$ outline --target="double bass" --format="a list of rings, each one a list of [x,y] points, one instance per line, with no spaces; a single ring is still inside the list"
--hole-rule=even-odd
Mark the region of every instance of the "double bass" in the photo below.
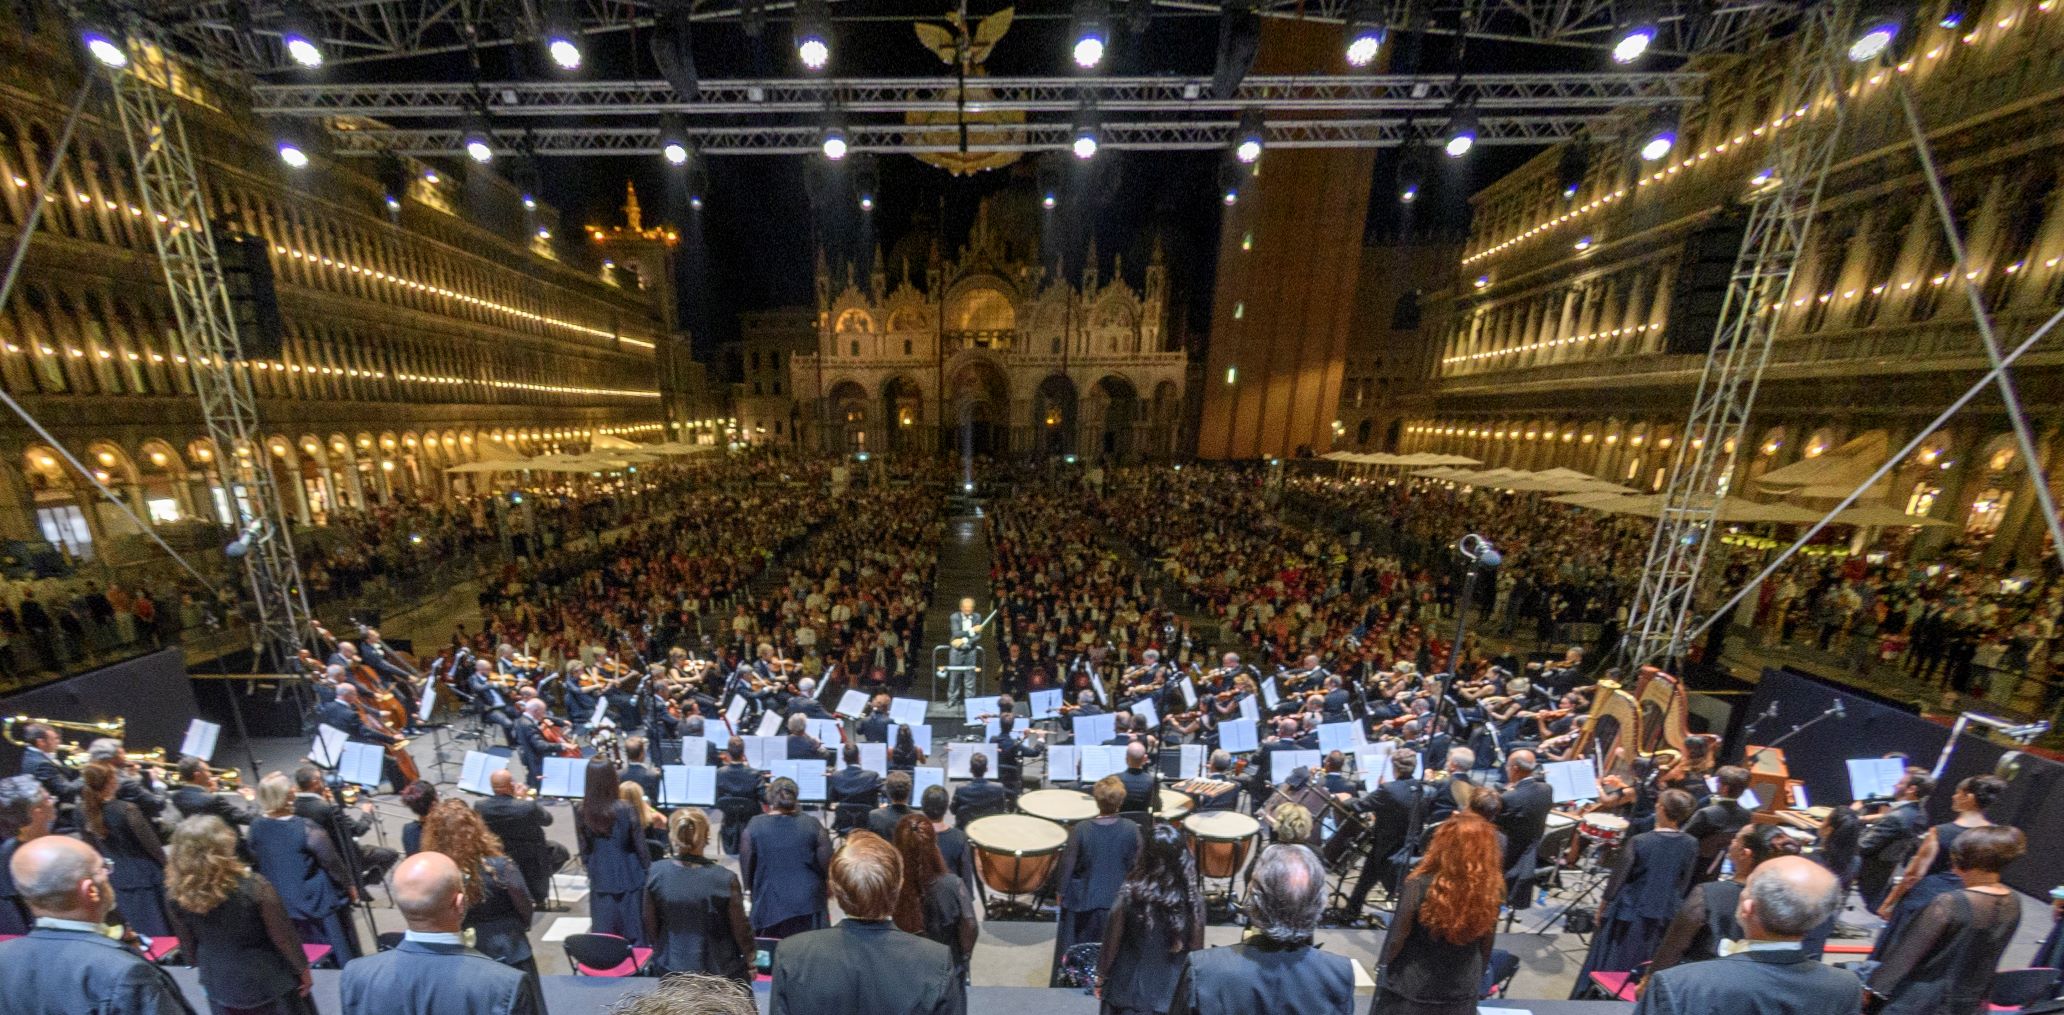
[[[409,716],[406,708],[378,672],[361,658],[356,662],[346,664],[347,678],[369,694],[369,705],[387,721],[383,724],[391,730],[403,729],[409,725]],[[317,634],[327,641],[334,653],[340,641],[325,628],[318,624],[313,626]]]
[[[360,719],[373,732],[392,738],[392,742],[384,746],[384,753],[393,764],[404,785],[421,780],[420,770],[406,748],[407,740],[398,733],[396,728],[384,722],[378,710],[362,701],[355,706]]]

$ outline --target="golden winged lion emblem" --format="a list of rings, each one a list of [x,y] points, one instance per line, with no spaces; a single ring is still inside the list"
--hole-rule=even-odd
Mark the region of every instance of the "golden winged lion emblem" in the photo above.
[[[946,85],[934,92],[936,100],[957,107],[906,112],[906,123],[926,129],[916,132],[919,145],[960,147],[962,124],[1023,124],[1026,116],[1022,111],[1000,111],[981,108],[994,97],[992,91],[970,80],[986,76],[985,61],[1011,25],[1015,8],[1007,7],[980,19],[970,34],[966,18],[958,10],[947,12],[945,24],[918,22],[913,25],[920,42],[961,75],[962,81]],[[1020,160],[1021,152],[956,151],[917,154],[916,158],[960,176],[1003,167]],[[1021,132],[971,134],[969,143],[1024,140]]]

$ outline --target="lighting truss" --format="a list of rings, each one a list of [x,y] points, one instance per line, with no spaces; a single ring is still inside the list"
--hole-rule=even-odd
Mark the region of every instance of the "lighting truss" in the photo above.
[[[1775,332],[1777,315],[1767,309],[1785,302],[1845,120],[1842,94],[1848,26],[1853,22],[1856,0],[1834,0],[1816,7],[1801,30],[1786,77],[1783,108],[1800,108],[1830,100],[1830,115],[1809,120],[1800,130],[1773,133],[1771,144],[1774,181],[1750,206],[1744,235],[1682,439],[1676,445],[1651,545],[1630,610],[1622,652],[1625,662],[1675,668],[1685,659],[1705,560],[1718,530],[1718,514],[1741,451],[1748,442],[1748,422]]]
[[[1410,140],[1427,141],[1405,118],[1333,118],[1269,121],[1269,148],[1393,148]],[[1202,150],[1223,148],[1237,121],[1230,119],[1171,123],[1111,121],[1100,123],[1100,147],[1116,150]],[[622,155],[659,155],[661,143],[656,125],[543,128],[528,134],[537,156]],[[819,154],[822,127],[805,124],[773,126],[706,126],[688,130],[699,151],[708,154]],[[462,155],[464,130],[456,125],[424,128],[355,127],[334,132],[334,154],[366,156],[387,152],[418,157]],[[1605,115],[1482,117],[1478,145],[1542,145],[1587,132],[1595,136],[1618,121]],[[957,124],[914,125],[899,124],[847,124],[844,132],[854,152],[945,153],[962,151]],[[966,152],[1035,152],[1067,149],[1074,138],[1070,122],[1036,122],[1020,124],[968,123]]]

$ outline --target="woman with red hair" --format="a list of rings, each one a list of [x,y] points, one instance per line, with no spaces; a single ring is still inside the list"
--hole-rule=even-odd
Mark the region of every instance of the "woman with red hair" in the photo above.
[[[1480,982],[1490,957],[1499,908],[1505,896],[1501,849],[1494,825],[1471,811],[1460,812],[1438,827],[1421,862],[1406,878],[1398,907],[1384,944],[1378,994],[1370,1015],[1472,1015],[1477,1009]]]

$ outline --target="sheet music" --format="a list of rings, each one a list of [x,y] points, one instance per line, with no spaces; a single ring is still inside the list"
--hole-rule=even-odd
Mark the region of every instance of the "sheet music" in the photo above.
[[[584,759],[549,757],[543,759],[543,777],[539,795],[544,797],[565,798],[576,798],[584,795],[584,770],[586,763]]]
[[[1389,780],[1393,773],[1392,761],[1396,748],[1395,742],[1381,741],[1374,744],[1367,744],[1355,750],[1356,768],[1365,790],[1373,790]]]
[[[425,687],[423,691],[417,716],[419,722],[424,723],[429,722],[437,704],[439,688],[432,683]]]
[[[1553,790],[1553,802],[1560,803],[1581,800],[1598,800],[1600,795],[1595,763],[1589,758],[1566,762],[1550,762],[1542,765],[1544,777]]]
[[[886,778],[889,771],[888,760],[888,744],[864,743],[859,745],[859,765],[864,769]]]
[[[385,753],[382,747],[373,744],[348,742],[343,746],[340,763],[337,767],[339,780],[376,790],[383,780],[383,765]]]
[[[1057,689],[1037,690],[1030,692],[1029,701],[1032,719],[1046,719],[1058,716],[1060,707],[1064,703],[1065,690]]]
[[[1284,782],[1299,766],[1311,769],[1315,776],[1322,764],[1323,754],[1316,750],[1273,751],[1267,756],[1271,764],[1270,779],[1276,783]]]
[[[319,767],[333,769],[342,761],[344,745],[348,742],[348,734],[327,724],[319,724],[316,738],[311,747],[309,758]]]
[[[821,745],[835,750],[840,746],[843,739],[843,727],[840,721],[835,719],[808,719],[807,724],[808,734],[818,740]]]
[[[983,720],[983,742],[993,742],[1001,735],[1000,728],[1000,721],[994,718]],[[1012,740],[1020,739],[1014,734]]]
[[[491,775],[497,771],[506,770],[509,765],[509,758],[474,750],[465,752],[458,789],[483,796],[492,794]]]
[[[846,690],[842,694],[834,711],[840,715],[858,719],[864,714],[867,701],[867,696],[859,690]]]
[[[1761,802],[1759,798],[1752,789],[1745,788],[1738,799],[1740,806],[1751,811],[1759,809]]]
[[[1258,723],[1260,718],[1260,710],[1254,696],[1250,694],[1244,694],[1238,698],[1238,707],[1241,717],[1250,722]]]
[[[189,723],[179,754],[183,756],[197,757],[205,761],[212,761],[222,726],[196,718]]]
[[[1888,798],[1894,796],[1898,782],[1905,776],[1905,765],[1899,758],[1860,758],[1846,760],[1852,800],[1862,800],[1875,797]]]
[[[977,725],[981,720],[980,715],[994,715],[1000,713],[1000,696],[988,696],[986,697],[971,697],[964,700],[964,722],[969,725]]]
[[[1252,717],[1222,721],[1219,727],[1220,747],[1230,753],[1238,754],[1258,750],[1259,746],[1257,720]],[[1247,701],[1252,702],[1251,696]]]
[[[945,769],[931,766],[918,766],[912,769],[913,781],[913,799],[921,799],[924,791],[931,786],[945,786]]]
[[[1074,746],[1054,746],[1047,749],[1046,777],[1048,782],[1071,782],[1078,780],[1079,761],[1078,748]]]
[[[1100,744],[1116,735],[1116,715],[1106,713],[1097,715],[1085,716],[1077,715],[1072,718],[1072,727],[1074,739],[1078,746]]]
[[[1108,775],[1124,770],[1124,748],[1113,746],[1087,746],[1078,748],[1079,768],[1079,782],[1092,783]]]
[[[1185,701],[1185,710],[1196,710],[1198,702],[1197,693],[1192,679],[1187,673],[1177,677],[1179,687]]]
[[[781,731],[782,716],[775,712],[769,711],[762,714],[754,735],[764,738],[773,736]]]
[[[921,699],[891,698],[889,712],[891,719],[898,724],[912,726],[923,725],[927,720],[927,703]]]
[[[1107,709],[1111,703],[1101,675],[1092,670],[1089,674],[1091,687],[1099,704]]]
[[[737,732],[744,716],[747,708],[747,702],[743,696],[734,695],[725,708],[723,713],[729,728]]]
[[[1160,726],[1160,718],[1152,698],[1144,698],[1132,704],[1132,710],[1135,716],[1144,720],[1148,729],[1152,730]]]
[[[1280,702],[1276,679],[1273,675],[1264,679],[1260,685],[1263,700],[1267,708],[1274,710]]]
[[[1322,723],[1317,729],[1320,749],[1326,752],[1338,750],[1344,753],[1353,753],[1357,748],[1366,743],[1366,734],[1361,724],[1357,722]]]
[[[950,779],[971,779],[970,759],[977,754],[985,755],[988,760],[987,772],[993,775],[998,772],[997,755],[997,745],[990,743],[979,744],[960,742],[947,743],[947,774]]]
[[[706,765],[671,765],[661,767],[661,803],[666,806],[715,806],[715,767]]]
[[[742,738],[746,752],[747,762],[751,767],[764,771],[768,769],[769,763],[777,758],[785,759],[786,749],[785,738],[772,738],[756,736],[748,736]]]
[[[690,766],[707,765],[709,760],[707,738],[699,736],[683,736],[681,740],[679,763]]]
[[[1194,779],[1201,775],[1206,757],[1206,749],[1204,744],[1185,744],[1180,746],[1180,756],[1178,778],[1183,780]]]

